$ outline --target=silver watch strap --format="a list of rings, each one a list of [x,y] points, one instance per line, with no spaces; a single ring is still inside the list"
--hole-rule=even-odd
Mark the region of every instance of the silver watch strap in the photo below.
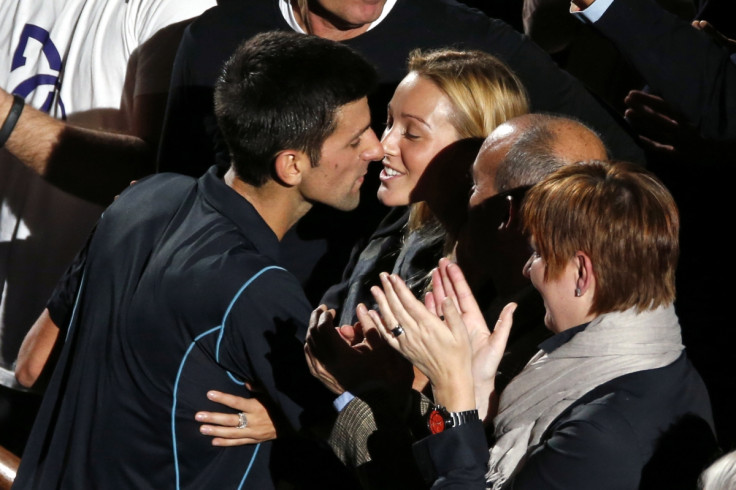
[[[479,414],[477,409],[459,412],[448,412],[449,415],[452,421],[452,427],[456,427],[475,421],[479,420]]]

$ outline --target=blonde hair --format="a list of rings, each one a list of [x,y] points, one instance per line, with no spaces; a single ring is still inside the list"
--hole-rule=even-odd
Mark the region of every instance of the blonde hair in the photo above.
[[[410,53],[408,63],[409,72],[414,73],[432,82],[447,96],[454,109],[450,121],[460,139],[473,138],[485,139],[496,127],[507,120],[528,112],[528,101],[525,89],[516,75],[503,63],[495,57],[482,51],[449,49],[449,48],[425,51],[415,50]],[[425,202],[413,203],[409,223],[409,229],[414,230],[436,221]]]

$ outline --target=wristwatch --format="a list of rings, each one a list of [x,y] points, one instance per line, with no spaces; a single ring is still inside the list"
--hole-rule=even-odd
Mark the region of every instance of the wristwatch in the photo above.
[[[440,405],[433,405],[428,413],[427,420],[427,426],[432,434],[438,434],[448,428],[457,427],[464,424],[479,420],[478,409],[458,412],[448,412],[446,408]]]

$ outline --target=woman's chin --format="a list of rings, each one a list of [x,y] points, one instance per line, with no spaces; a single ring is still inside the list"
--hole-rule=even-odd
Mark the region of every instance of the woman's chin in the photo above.
[[[384,205],[390,207],[406,206],[410,204],[410,199],[406,196],[399,196],[381,184],[377,193],[378,200]]]

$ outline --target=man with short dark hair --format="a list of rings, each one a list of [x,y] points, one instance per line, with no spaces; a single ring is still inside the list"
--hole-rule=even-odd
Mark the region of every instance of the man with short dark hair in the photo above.
[[[322,422],[330,413],[329,394],[309,375],[302,349],[310,307],[297,280],[278,264],[279,239],[317,202],[348,211],[358,205],[360,187],[370,161],[382,158],[382,149],[372,129],[366,96],[376,82],[375,70],[351,49],[328,40],[294,33],[265,33],[242,45],[228,62],[216,89],[216,114],[231,151],[231,166],[223,175],[214,167],[199,180],[177,175],[157,175],[131,186],[106,210],[85,250],[80,284],[62,352],[22,460],[14,488],[235,488],[244,484],[252,488],[274,488],[278,482],[305,487],[331,488],[344,485],[340,468],[322,447],[293,432]],[[214,447],[197,429],[194,413],[209,403],[204,394],[209,388],[226,389],[248,397],[259,391],[279,421],[279,441],[235,448]]]

